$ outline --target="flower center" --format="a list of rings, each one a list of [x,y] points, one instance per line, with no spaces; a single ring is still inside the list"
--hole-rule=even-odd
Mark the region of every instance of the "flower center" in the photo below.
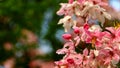
[[[91,43],[92,41],[92,46],[93,48],[95,43],[97,38],[95,37],[93,37]]]

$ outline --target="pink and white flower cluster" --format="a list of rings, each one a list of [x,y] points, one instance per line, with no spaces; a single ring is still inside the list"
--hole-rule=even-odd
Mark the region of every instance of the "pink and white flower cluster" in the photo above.
[[[117,28],[113,27],[105,27],[103,28],[105,20],[107,19],[109,20],[111,19],[111,15],[106,12],[106,9],[103,8],[103,6],[107,6],[108,4],[101,1],[103,0],[79,0],[73,1],[75,0],[69,0],[69,2],[67,3],[61,3],[61,7],[60,10],[56,13],[59,15],[64,15],[64,18],[60,19],[61,20],[57,23],[59,24],[63,24],[66,33],[62,35],[62,36],[65,41],[65,43],[62,49],[58,49],[57,52],[59,54],[64,54],[64,56],[62,60],[58,61],[55,62],[57,66],[56,68],[116,68],[120,60],[120,27]],[[102,22],[100,24],[96,23],[98,22]]]

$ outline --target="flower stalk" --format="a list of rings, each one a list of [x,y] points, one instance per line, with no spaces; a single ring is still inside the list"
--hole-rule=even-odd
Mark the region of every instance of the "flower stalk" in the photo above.
[[[61,3],[61,7],[59,11],[57,13],[58,15],[62,15],[65,17],[61,19],[60,20],[58,24],[63,24],[66,33],[61,36],[66,40],[67,40],[64,45],[63,48],[59,49],[58,49],[56,53],[61,54],[65,54],[65,55],[62,60],[54,62],[57,63],[55,64],[61,67],[59,68],[116,68],[118,63],[119,63],[120,59],[120,27],[115,28],[117,27],[112,26],[106,27],[108,26],[104,26],[105,21],[107,20],[111,20],[111,16],[104,7],[108,5],[108,3],[104,2],[101,0],[97,1],[99,0],[69,0],[68,3]],[[100,21],[100,24],[96,24],[99,23]],[[68,33],[71,32],[73,33]],[[77,50],[78,48],[78,52]],[[109,25],[109,22],[108,23]]]

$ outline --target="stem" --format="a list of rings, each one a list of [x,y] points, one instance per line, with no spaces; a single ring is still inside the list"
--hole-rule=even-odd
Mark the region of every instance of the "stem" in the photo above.
[[[116,37],[115,36],[112,32],[105,28],[105,26],[102,26],[100,22],[99,23],[100,27],[102,28],[102,32],[105,31],[109,32],[110,33],[112,37]]]

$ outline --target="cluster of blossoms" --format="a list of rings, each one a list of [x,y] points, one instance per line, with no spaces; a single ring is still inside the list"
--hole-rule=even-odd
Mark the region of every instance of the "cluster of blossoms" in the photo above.
[[[63,24],[63,26],[65,30],[66,33],[62,35],[62,36],[65,41],[65,43],[62,49],[58,49],[57,52],[59,54],[64,54],[64,56],[62,60],[58,61],[55,62],[57,66],[57,68],[116,68],[120,60],[120,28],[118,27],[104,27],[105,20],[109,20],[111,19],[111,15],[102,7],[109,5],[107,3],[103,2],[101,1],[103,0],[79,0],[73,1],[75,0],[69,0],[69,2],[67,3],[61,3],[61,7],[59,11],[56,13],[59,15],[64,15],[64,18],[60,19],[61,20],[57,23],[59,24]]]

